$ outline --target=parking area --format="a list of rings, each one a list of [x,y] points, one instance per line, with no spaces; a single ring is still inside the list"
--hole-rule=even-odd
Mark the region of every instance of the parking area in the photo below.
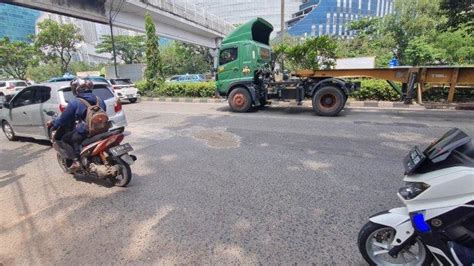
[[[114,264],[118,263],[203,264],[280,264],[309,263],[337,265],[364,264],[356,245],[358,231],[370,215],[400,205],[395,193],[402,184],[401,177],[403,173],[402,159],[413,145],[425,145],[452,127],[459,127],[474,136],[474,113],[454,111],[410,111],[350,109],[333,118],[315,116],[311,108],[295,107],[270,107],[260,111],[244,114],[230,113],[226,104],[200,104],[143,102],[123,105],[128,121],[126,141],[131,143],[139,160],[132,166],[133,178],[128,188],[110,187],[103,183],[85,178],[77,179],[62,173],[56,161],[56,154],[47,143],[25,139],[9,143],[2,133],[0,137],[0,240],[0,264]]]

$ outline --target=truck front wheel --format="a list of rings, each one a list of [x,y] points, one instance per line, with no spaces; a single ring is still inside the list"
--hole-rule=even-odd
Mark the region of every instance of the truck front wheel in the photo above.
[[[339,88],[331,86],[325,86],[316,91],[316,92],[313,96],[313,102],[312,100],[313,109],[317,115],[324,116],[337,116],[344,107],[347,99],[343,92]]]
[[[232,90],[228,98],[229,105],[232,111],[241,113],[246,112],[251,108],[252,104],[252,102],[250,94],[247,89],[241,88],[237,88],[233,90]]]

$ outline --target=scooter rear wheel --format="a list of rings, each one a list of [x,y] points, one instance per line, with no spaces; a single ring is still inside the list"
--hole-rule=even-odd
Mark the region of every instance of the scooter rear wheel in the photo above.
[[[415,244],[404,249],[400,252],[396,258],[391,257],[388,253],[392,247],[391,244],[395,235],[395,229],[390,227],[370,222],[369,222],[359,231],[358,244],[359,250],[366,261],[371,265],[431,265],[433,258],[431,254],[423,243],[418,238]]]
[[[119,166],[120,170],[119,174],[116,177],[112,178],[112,182],[113,182],[115,186],[122,187],[126,187],[129,183],[131,181],[132,175],[131,169],[129,165],[126,162],[119,158],[115,158],[116,165]]]

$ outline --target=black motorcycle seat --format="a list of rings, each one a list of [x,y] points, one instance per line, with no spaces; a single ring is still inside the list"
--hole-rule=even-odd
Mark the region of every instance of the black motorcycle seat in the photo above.
[[[90,138],[85,139],[81,144],[82,146],[86,146],[107,137],[121,133],[121,131],[119,130],[112,130],[114,131],[110,131],[96,135]]]

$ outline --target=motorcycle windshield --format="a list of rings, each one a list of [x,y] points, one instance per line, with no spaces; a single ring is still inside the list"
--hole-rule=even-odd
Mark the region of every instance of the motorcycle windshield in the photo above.
[[[452,151],[462,146],[471,141],[471,137],[469,137],[466,133],[461,130],[457,128],[453,128],[446,133],[440,138],[431,144],[425,149],[424,154],[434,163],[440,162],[446,159],[450,155]]]

